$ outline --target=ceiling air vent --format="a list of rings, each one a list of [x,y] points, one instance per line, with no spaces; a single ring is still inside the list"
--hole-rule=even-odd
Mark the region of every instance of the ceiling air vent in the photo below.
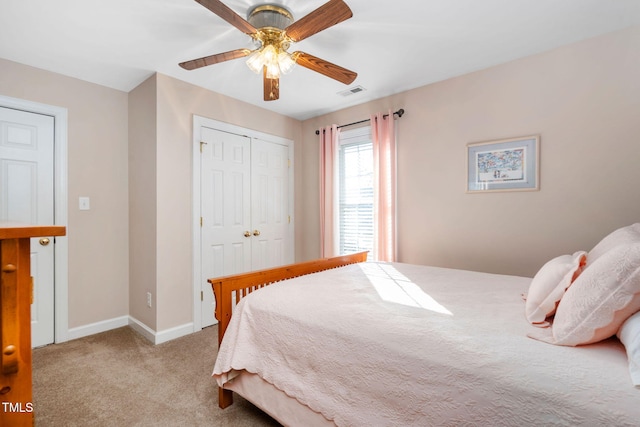
[[[344,97],[349,96],[365,91],[366,89],[361,86],[356,86],[340,92],[338,92],[338,95],[340,95]]]

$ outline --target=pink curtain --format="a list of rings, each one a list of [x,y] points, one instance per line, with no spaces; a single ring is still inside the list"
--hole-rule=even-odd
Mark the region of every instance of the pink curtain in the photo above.
[[[396,145],[394,121],[394,114],[389,110],[385,119],[383,113],[378,113],[371,116],[371,124],[374,164],[374,250],[377,255],[377,260],[391,262],[396,260]]]
[[[338,240],[336,236],[337,212],[337,189],[338,181],[336,168],[337,162],[339,135],[339,130],[337,125],[332,125],[320,130],[319,140],[320,154],[320,229],[321,257],[329,257],[337,255],[337,244]]]

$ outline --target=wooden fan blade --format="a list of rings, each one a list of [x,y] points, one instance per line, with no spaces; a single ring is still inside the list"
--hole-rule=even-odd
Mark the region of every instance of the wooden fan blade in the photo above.
[[[211,65],[247,56],[251,51],[248,49],[239,49],[235,50],[217,54],[204,57],[183,62],[178,65],[187,70],[192,70]]]
[[[295,58],[296,63],[304,67],[346,84],[351,84],[357,77],[357,73],[354,72],[314,56],[303,52],[296,52],[291,55]]]
[[[263,75],[264,97],[264,101],[273,101],[279,99],[279,78],[273,79],[267,77],[267,71],[266,67],[263,67]]]
[[[219,0],[195,0],[218,16],[248,35],[251,35],[257,32],[256,28],[227,6]]]
[[[352,17],[353,13],[346,3],[342,0],[331,0],[322,6],[295,22],[285,29],[286,35],[295,42],[298,42],[321,31]]]

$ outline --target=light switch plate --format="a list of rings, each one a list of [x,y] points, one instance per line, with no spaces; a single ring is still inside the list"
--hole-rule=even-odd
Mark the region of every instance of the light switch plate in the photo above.
[[[88,197],[79,197],[79,210],[90,210],[90,198]]]

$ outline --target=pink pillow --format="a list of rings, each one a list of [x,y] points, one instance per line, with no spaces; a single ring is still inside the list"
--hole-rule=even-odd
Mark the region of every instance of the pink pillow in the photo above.
[[[637,312],[626,320],[616,334],[625,347],[628,356],[629,370],[632,382],[635,387],[640,388],[640,312]]]
[[[640,223],[636,223],[631,225],[620,228],[612,232],[601,240],[588,254],[588,266],[593,263],[605,253],[609,250],[619,245],[626,244],[640,243]]]
[[[542,327],[546,327],[550,324],[544,320],[555,312],[557,305],[569,287],[580,273],[582,268],[586,262],[586,251],[580,251],[570,255],[562,255],[552,259],[545,264],[535,275],[530,285],[526,299],[525,312],[527,320],[535,326]]]
[[[527,335],[534,338],[558,345],[573,346],[597,342],[612,336],[616,333],[625,320],[640,309],[640,243],[617,246],[609,250],[600,257],[590,267],[585,269],[566,292],[558,305],[551,330],[538,330]]]

